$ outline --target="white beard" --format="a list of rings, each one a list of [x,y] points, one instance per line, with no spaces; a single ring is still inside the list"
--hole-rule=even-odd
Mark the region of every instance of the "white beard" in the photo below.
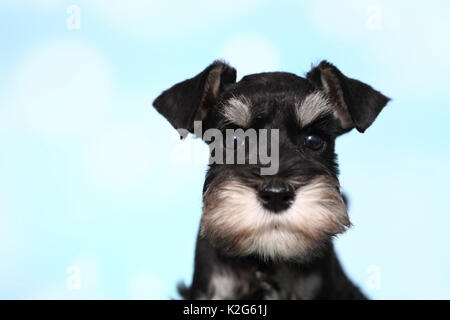
[[[298,189],[293,203],[286,211],[275,214],[263,208],[258,199],[256,190],[236,181],[225,182],[205,192],[200,234],[215,242],[221,243],[230,254],[241,255],[257,254],[263,258],[276,260],[306,257],[326,239],[343,232],[351,225],[349,219],[346,206],[340,194],[337,180],[326,176],[319,176],[306,185]]]

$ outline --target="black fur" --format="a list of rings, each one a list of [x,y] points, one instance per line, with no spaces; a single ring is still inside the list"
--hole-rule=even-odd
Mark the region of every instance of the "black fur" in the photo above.
[[[276,72],[250,75],[235,83],[236,71],[223,62],[216,61],[195,77],[184,81],[163,92],[154,102],[155,107],[176,129],[183,128],[192,132],[194,120],[202,120],[202,130],[218,128],[224,132],[229,128],[236,128],[235,124],[225,121],[221,108],[226,108],[227,102],[233,97],[244,97],[251,102],[252,121],[248,128],[257,129],[279,129],[279,168],[275,178],[287,181],[297,190],[311,182],[315,177],[324,176],[338,180],[338,169],[335,151],[335,138],[355,127],[362,133],[370,126],[389,99],[366,84],[346,77],[333,65],[325,61],[312,69],[305,78],[290,73]],[[179,292],[185,299],[196,299],[218,297],[213,286],[215,270],[225,270],[232,275],[233,288],[225,297],[236,299],[263,299],[267,298],[288,299],[361,299],[365,298],[358,288],[347,278],[334,252],[331,235],[315,241],[314,250],[291,259],[268,259],[255,254],[238,255],[227,250],[230,239],[219,239],[210,234],[202,235],[198,234],[193,281],[191,287],[179,286]],[[207,172],[203,191],[212,190],[222,183],[228,181],[236,181],[256,190],[273,177],[260,175],[261,164],[211,164]],[[324,114],[305,126],[300,126],[297,120],[294,107],[307,96],[318,91],[323,92],[337,112]],[[325,143],[319,151],[310,149],[304,146],[305,137],[317,134]]]
[[[184,81],[175,85],[161,94],[153,103],[154,107],[177,129],[182,128],[187,129],[192,132],[192,128],[194,120],[199,108],[204,104],[206,108],[210,108],[214,103],[215,97],[211,97],[211,93],[207,87],[208,77],[210,73],[214,68],[221,67],[222,71],[220,79],[220,86],[219,91],[223,91],[227,84],[236,82],[236,70],[219,61],[215,61],[202,72],[193,78]]]
[[[241,281],[251,283],[250,293],[236,292],[234,294],[237,299],[260,300],[265,298],[265,294],[272,289],[282,293],[277,298],[282,300],[299,298],[291,295],[290,292],[281,290],[274,281],[270,281],[277,269],[282,264],[272,262],[261,261],[258,257],[252,257],[238,258],[226,256],[223,252],[212,246],[210,242],[201,237],[198,237],[195,255],[195,265],[193,279],[191,287],[187,287],[183,284],[179,284],[178,288],[179,292],[184,299],[205,299],[205,293],[214,295],[214,292],[209,292],[209,285],[212,277],[213,267],[221,266],[223,268],[227,268],[243,275]],[[294,262],[285,262],[283,264],[290,265],[293,269],[298,270],[298,276],[307,276],[317,272],[323,280],[323,284],[315,295],[314,299],[322,300],[367,299],[364,295],[348,278],[345,274],[335,254],[332,243],[328,242],[322,249],[320,256],[305,263],[297,264]],[[264,280],[272,285],[268,288],[262,285],[262,281],[258,280],[255,275],[258,272],[263,273],[268,278]]]
[[[357,80],[346,77],[333,65],[326,61],[322,61],[318,66],[314,68],[307,74],[307,78],[316,86],[323,89],[323,81],[321,77],[324,73],[332,75],[338,81],[338,85],[342,91],[344,100],[348,108],[349,113],[358,131],[363,132],[371,125],[381,111],[384,106],[391,100],[368,85]]]

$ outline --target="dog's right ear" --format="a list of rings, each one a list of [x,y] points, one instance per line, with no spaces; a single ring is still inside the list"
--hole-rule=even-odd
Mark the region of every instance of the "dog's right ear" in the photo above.
[[[175,129],[186,129],[192,133],[193,131],[194,121],[203,120],[206,116],[208,112],[214,105],[218,96],[228,84],[236,83],[236,70],[232,67],[221,61],[215,61],[197,76],[179,83],[166,90],[156,98],[153,104],[157,111],[167,119]]]
[[[307,79],[313,83],[317,87],[325,91],[335,108],[335,114],[341,123],[342,129],[346,132],[356,127],[359,132],[364,132],[374,121],[378,115],[390,100],[390,99],[368,85],[360,81],[346,77],[333,65],[326,61],[322,61],[319,65],[313,68],[307,75]]]

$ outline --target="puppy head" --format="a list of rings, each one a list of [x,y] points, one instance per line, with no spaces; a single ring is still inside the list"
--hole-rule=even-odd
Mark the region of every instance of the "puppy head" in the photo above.
[[[224,63],[216,61],[195,77],[184,81],[163,92],[154,102],[155,108],[181,133],[194,132],[211,146],[211,159],[204,186],[203,197],[203,211],[200,233],[228,254],[240,256],[255,255],[268,259],[305,259],[319,252],[321,247],[334,236],[345,231],[350,224],[346,206],[339,191],[338,172],[334,148],[336,137],[355,128],[362,133],[372,124],[389,99],[366,84],[346,77],[333,65],[324,61],[310,71],[305,78],[289,73],[278,72],[249,75],[236,83],[236,70]]]

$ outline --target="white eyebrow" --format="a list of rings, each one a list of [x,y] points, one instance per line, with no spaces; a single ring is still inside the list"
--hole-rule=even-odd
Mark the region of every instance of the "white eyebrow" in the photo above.
[[[315,91],[304,98],[301,102],[296,104],[295,108],[297,120],[300,126],[304,127],[311,123],[315,120],[322,116],[329,114],[333,112],[333,108],[326,95],[326,94],[320,91]]]
[[[228,100],[224,105],[221,111],[222,114],[226,119],[228,121],[242,127],[246,127],[250,126],[252,118],[251,109],[251,102],[247,98],[243,96],[233,97]]]

